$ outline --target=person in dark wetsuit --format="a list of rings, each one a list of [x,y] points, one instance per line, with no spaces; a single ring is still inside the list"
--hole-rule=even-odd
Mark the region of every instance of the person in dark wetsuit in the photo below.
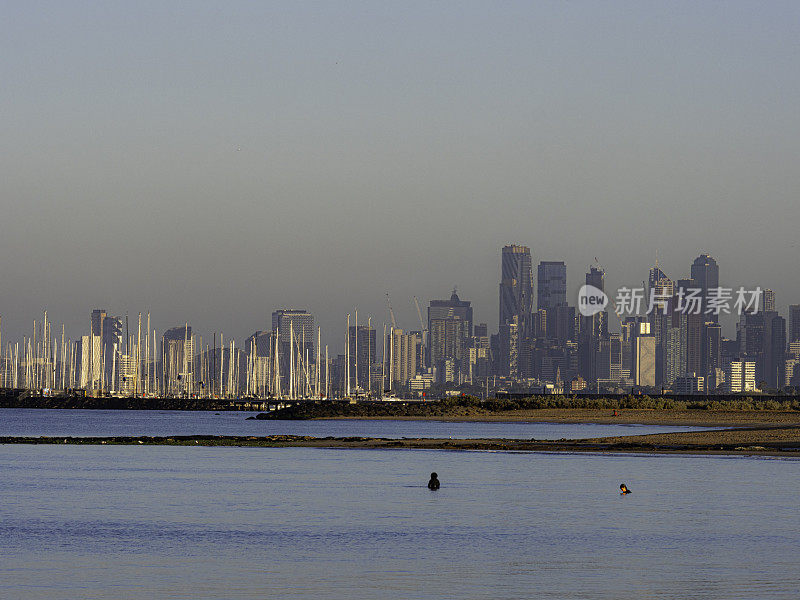
[[[622,483],[620,486],[621,493],[620,491],[621,496],[622,495],[629,494],[632,492],[627,488],[626,484]]]
[[[433,490],[438,490],[440,487],[440,480],[439,482],[437,473],[433,472],[432,474],[431,472],[431,478],[427,485],[428,489]]]

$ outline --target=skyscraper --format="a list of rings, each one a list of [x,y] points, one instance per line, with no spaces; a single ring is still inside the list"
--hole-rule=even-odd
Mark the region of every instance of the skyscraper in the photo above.
[[[702,298],[702,310],[704,314],[707,306],[706,300],[710,289],[719,288],[719,269],[715,260],[709,254],[700,254],[694,261],[691,267],[691,279],[696,287],[702,290],[701,294]],[[715,314],[709,314],[707,319],[716,323],[719,322],[719,316]]]
[[[548,339],[553,339],[557,337],[556,333],[558,328],[558,309],[567,306],[566,285],[566,264],[562,261],[541,261],[538,266],[537,309],[545,312],[545,323],[543,328]]]
[[[278,357],[281,374],[281,383],[284,389],[288,389],[290,357],[290,349],[294,350],[295,356],[292,361],[296,363],[298,354],[304,361],[307,354],[309,361],[315,359],[314,349],[316,344],[316,333],[314,329],[314,319],[312,314],[303,309],[277,309],[272,314],[272,327],[273,335],[277,336],[278,346]],[[290,330],[293,335],[294,342],[290,344]]]
[[[314,320],[313,315],[306,310],[298,309],[277,309],[272,314],[272,328],[273,332],[278,334],[278,340],[279,344],[289,346],[290,337],[290,328],[293,333],[295,338],[294,343],[301,348],[301,353],[304,354],[305,350],[309,349],[309,355],[313,357],[313,352],[316,340],[316,333],[314,330]]]
[[[800,340],[800,304],[794,304],[789,306],[789,328],[787,334],[788,342],[791,343]]]
[[[190,392],[194,383],[193,379],[194,353],[192,327],[187,325],[170,328],[162,335],[162,364],[165,387],[165,394],[172,396],[177,396]]]
[[[91,315],[91,334],[87,357],[87,372],[92,383],[91,387],[98,387],[108,391],[114,382],[118,380],[118,374],[114,372],[115,366],[119,364],[119,360],[122,350],[122,323],[120,318],[109,316],[105,309],[94,309]]]
[[[350,385],[352,390],[357,387],[371,392],[369,379],[371,366],[376,362],[376,329],[367,325],[351,325],[348,338],[349,342],[349,354],[350,364],[349,371],[351,380]]]
[[[605,310],[590,316],[582,316],[580,320],[580,372],[587,381],[595,382],[599,379],[610,379],[610,362],[608,372],[605,368],[605,362],[601,362],[600,355],[604,340],[608,339],[608,314]],[[601,268],[591,267],[585,278],[585,283],[603,291],[604,287],[604,272]]]
[[[763,302],[761,310],[767,312],[771,312],[776,310],[775,292],[769,288],[763,290]]]
[[[440,373],[448,372],[457,378],[469,339],[472,337],[473,312],[469,301],[462,301],[454,290],[449,300],[432,300],[428,308],[428,325],[430,350],[429,355],[430,365],[438,369]],[[443,364],[449,360],[449,365]]]
[[[764,355],[763,362],[764,366],[762,376],[769,387],[779,389],[783,387],[785,369],[786,351],[786,320],[774,311],[764,312]]]
[[[517,316],[517,323],[523,328],[529,326],[533,307],[533,296],[532,265],[530,249],[524,246],[508,245],[502,248],[501,273],[501,282],[499,288],[499,326],[511,323]]]
[[[537,309],[551,310],[559,306],[565,306],[567,303],[566,290],[566,264],[562,261],[541,261],[538,266]]]
[[[403,329],[393,328],[388,336],[388,371],[385,376],[390,380],[392,388],[396,384],[404,385],[417,374],[417,357],[420,340],[415,333],[404,333]]]

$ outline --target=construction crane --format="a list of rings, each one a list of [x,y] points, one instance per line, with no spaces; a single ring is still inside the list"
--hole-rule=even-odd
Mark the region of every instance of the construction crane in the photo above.
[[[427,335],[428,331],[426,326],[424,324],[418,299],[415,295],[413,299],[415,304],[417,313],[420,324],[422,335],[422,343],[423,347],[427,347]]]
[[[390,297],[388,292],[386,292],[387,305],[388,307],[393,328],[397,328],[396,320],[395,317],[390,300]]]

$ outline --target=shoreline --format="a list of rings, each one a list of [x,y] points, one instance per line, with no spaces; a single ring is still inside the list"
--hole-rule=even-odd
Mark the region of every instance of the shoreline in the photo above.
[[[503,423],[537,423],[648,425],[714,427],[753,427],[787,425],[800,425],[800,413],[780,411],[728,411],[706,410],[618,409],[616,417],[613,410],[603,409],[536,409],[512,411],[501,413],[473,415],[411,416],[342,416],[320,417],[310,420],[378,420]]]
[[[183,406],[179,408],[171,406],[143,406],[134,404],[112,407],[93,408],[86,407],[0,406],[0,416],[3,409],[47,410],[132,410],[153,413],[164,411],[179,411],[221,412],[241,414],[243,419],[266,420],[363,420],[460,422],[473,423],[534,423],[646,425],[710,427],[751,427],[800,426],[800,411],[760,410],[685,409],[599,408],[545,408],[506,410],[497,412],[453,409],[436,414],[322,414],[299,419],[287,414],[261,413],[250,410],[233,410],[219,406]]]
[[[771,427],[730,429],[706,431],[639,435],[572,440],[450,439],[426,438],[407,438],[399,439],[347,437],[319,437],[288,435],[254,436],[215,436],[203,435],[158,437],[144,436],[60,437],[0,436],[0,444],[53,445],[118,445],[205,446],[283,448],[298,447],[340,449],[390,449],[523,452],[554,452],[604,454],[635,453],[640,454],[755,455],[779,456],[800,458],[800,426],[786,426],[776,425]]]

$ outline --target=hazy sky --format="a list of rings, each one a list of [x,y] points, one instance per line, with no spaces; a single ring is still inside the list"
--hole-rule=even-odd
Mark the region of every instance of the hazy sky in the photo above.
[[[780,308],[800,301],[798,226],[800,222],[800,2],[314,2],[4,2],[0,8],[0,209],[2,341],[23,335],[45,307],[73,338],[87,331],[90,309],[100,306],[120,315],[149,311],[158,330],[188,321],[204,336],[218,330],[241,341],[254,330],[269,328],[275,307],[307,308],[315,314],[329,343],[342,346],[345,313],[358,306],[360,320],[388,321],[384,294],[389,290],[401,327],[419,328],[411,298],[448,297],[453,286],[475,306],[475,319],[497,327],[500,248],[509,242],[530,245],[534,261],[567,260],[571,303],[585,271],[596,255],[607,271],[607,287],[638,284],[657,257],[672,278],[688,276],[692,259],[704,250],[719,261],[721,285],[772,287]]]

